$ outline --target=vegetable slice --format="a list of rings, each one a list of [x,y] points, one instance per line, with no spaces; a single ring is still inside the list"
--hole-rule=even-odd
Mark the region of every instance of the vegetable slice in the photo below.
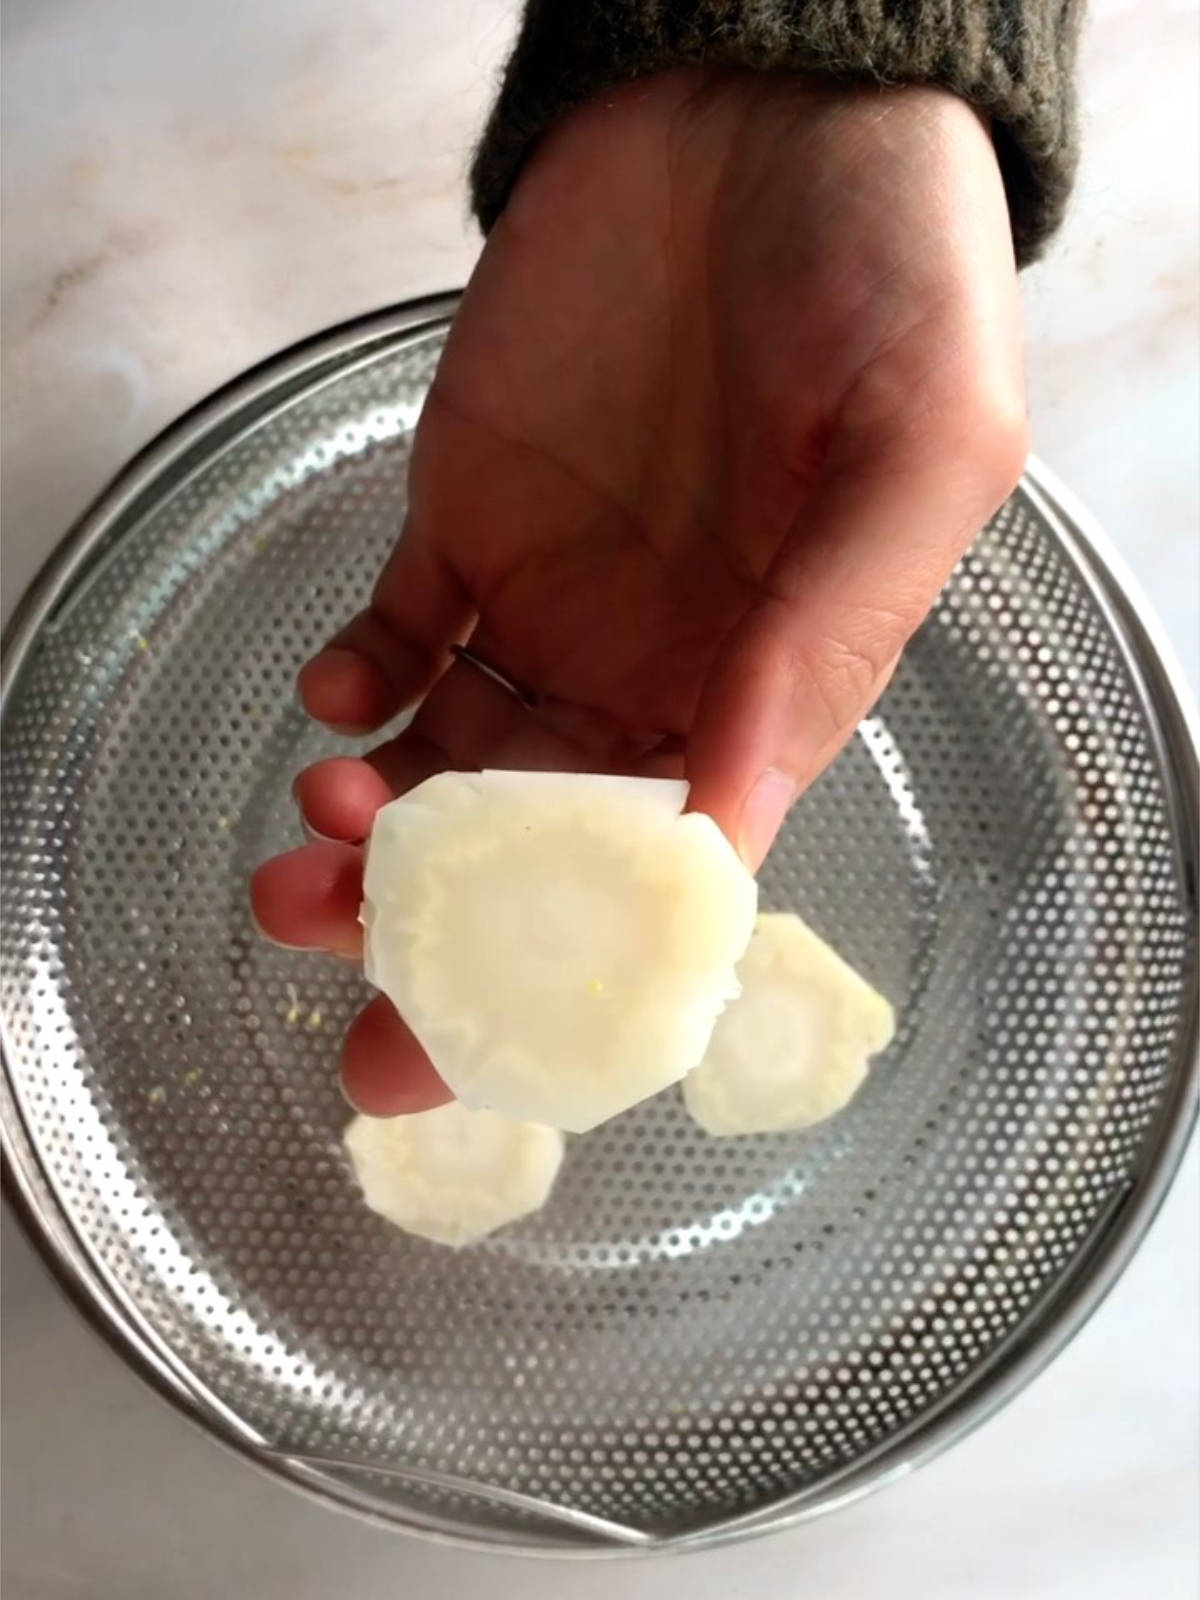
[[[427,1112],[385,1119],[357,1115],[347,1128],[343,1139],[368,1206],[396,1226],[428,1240],[458,1246],[473,1242],[500,1227],[538,1210],[549,1196],[563,1156],[563,1136],[551,1128],[509,1119],[489,1111],[471,1111],[455,1101]]]
[[[737,991],[735,964],[750,938],[758,896],[755,882],[711,818],[682,812],[688,790],[682,782],[574,774],[490,772],[438,774],[377,813],[368,850],[362,915],[367,978],[389,996],[453,1092],[467,1105],[572,1131],[585,1131],[684,1076],[702,1058],[716,1017]]]
[[[895,1031],[891,1005],[798,917],[786,912],[759,915],[752,940],[737,970],[743,991],[717,1022],[703,1062],[684,1080],[683,1095],[690,1114],[711,1135],[731,1135],[799,1129],[820,1122],[845,1106],[865,1079],[870,1057],[887,1047]]]

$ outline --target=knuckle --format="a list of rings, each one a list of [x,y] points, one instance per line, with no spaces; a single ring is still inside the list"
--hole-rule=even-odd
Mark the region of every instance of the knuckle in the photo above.
[[[984,396],[974,410],[975,425],[973,435],[979,468],[994,499],[999,503],[1014,489],[1021,476],[1028,453],[1030,440],[1028,419],[1022,396],[1007,394]]]
[[[794,663],[797,686],[806,698],[812,696],[823,710],[831,733],[848,730],[858,722],[876,698],[906,639],[920,622],[924,610],[862,607],[843,620],[836,631],[818,639],[809,639],[797,647]]]
[[[992,465],[994,490],[998,502],[1008,497],[1016,487],[1022,476],[1030,450],[1030,430],[1027,412],[1023,403],[1008,415],[998,419],[994,431]]]
[[[1009,374],[997,375],[980,366],[946,398],[943,414],[951,445],[971,464],[982,491],[994,509],[1013,491],[1022,475],[1030,445],[1029,421],[1022,384]]]

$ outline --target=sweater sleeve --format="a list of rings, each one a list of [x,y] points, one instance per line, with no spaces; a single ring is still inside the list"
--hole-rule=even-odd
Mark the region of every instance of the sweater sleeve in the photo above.
[[[521,31],[472,166],[472,202],[485,231],[499,216],[535,141],[564,113],[630,79],[688,64],[714,64],[816,73],[884,84],[931,84],[954,90],[989,115],[1007,194],[1017,255],[1022,265],[1032,259],[1059,223],[1073,178],[1076,147],[1073,70],[1082,0],[691,0],[527,0]]]

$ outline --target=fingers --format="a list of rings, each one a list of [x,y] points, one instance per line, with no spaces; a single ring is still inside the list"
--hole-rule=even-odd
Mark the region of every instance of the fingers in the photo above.
[[[322,949],[354,959],[362,959],[362,930],[357,918],[362,896],[362,852],[349,844],[323,841],[304,846],[263,863],[251,877],[250,897],[253,914],[265,936],[291,948]]]
[[[294,792],[306,825],[325,838],[354,841],[366,838],[378,807],[445,769],[471,770],[494,767],[518,770],[639,770],[652,736],[632,736],[605,714],[549,700],[531,711],[466,662],[455,663],[434,686],[409,727],[362,759],[332,758],[306,769],[295,781]]]
[[[376,811],[393,796],[385,779],[367,761],[346,757],[336,757],[316,764],[300,772],[293,785],[293,794],[304,821],[312,831],[326,839],[356,842],[367,836]]]
[[[357,920],[362,891],[361,852],[348,845],[326,842],[311,844],[264,863],[253,875],[250,892],[253,912],[263,932],[277,942],[293,947],[321,949],[361,959],[362,947],[361,928]],[[346,1096],[356,1108],[373,1116],[390,1116],[427,1109],[453,1098],[416,1040],[384,996],[376,996],[350,1025],[343,1048],[342,1073]]]
[[[424,694],[447,665],[449,646],[468,633],[474,614],[469,595],[445,562],[412,530],[400,539],[376,583],[370,606],[351,620],[299,673],[298,688],[306,710],[317,720],[347,732],[372,731]]]
[[[356,629],[353,623],[337,637],[342,643],[328,646],[301,669],[296,684],[306,712],[316,720],[349,735],[370,731],[387,721],[398,704],[398,696],[390,675],[359,647],[351,643]],[[354,623],[370,623],[370,618],[364,612]]]
[[[625,736],[610,720],[585,710],[551,705],[531,713],[502,688],[465,663],[456,663],[439,680],[408,729],[361,760],[335,757],[307,769],[295,780],[294,791],[303,819],[321,840],[266,862],[252,878],[251,900],[259,925],[267,936],[289,946],[327,949],[343,955],[360,956],[363,942],[358,917],[362,886],[360,842],[367,837],[378,807],[449,766],[472,771],[490,765],[529,770],[603,770]]]
[[[360,958],[363,934],[358,919],[362,888],[361,851],[354,847],[367,837],[378,808],[448,766],[470,770],[492,765],[527,770],[601,770],[622,736],[606,718],[572,708],[550,707],[532,714],[501,688],[468,665],[458,662],[439,680],[408,729],[361,760],[335,757],[307,769],[297,777],[293,790],[305,822],[322,839],[264,863],[251,878],[251,901],[258,923],[267,936],[288,946],[325,949]]]
[[[298,776],[293,789],[305,822],[325,839],[266,862],[252,878],[251,899],[257,921],[267,936],[287,945],[325,949],[361,957],[362,932],[358,919],[362,890],[362,859],[356,844],[367,836],[378,807],[447,767],[470,769],[493,766],[532,770],[606,770],[647,762],[678,768],[683,756],[646,733],[632,736],[605,714],[550,701],[532,711],[467,663],[455,663],[433,686],[409,728],[362,759],[334,758],[311,767]],[[342,1081],[348,1100],[365,1114],[388,1117],[429,1109],[453,1098],[418,1042],[386,998],[378,995],[351,1024],[343,1048]],[[365,698],[353,710],[361,715]]]
[[[321,949],[361,959],[362,943],[358,914],[362,891],[361,852],[345,844],[323,842],[308,845],[264,863],[253,875],[250,892],[253,912],[263,932],[275,941],[293,947]],[[392,1116],[431,1108],[453,1098],[416,1040],[384,996],[376,996],[350,1025],[343,1048],[342,1073],[346,1096],[357,1109],[374,1116]]]
[[[349,846],[319,842],[266,862],[253,876],[250,893],[254,914],[266,936],[289,946],[324,949],[361,958],[361,929],[357,921],[361,892],[361,854]],[[342,1074],[346,1096],[357,1109],[374,1116],[392,1116],[431,1108],[453,1098],[421,1047],[384,996],[376,996],[350,1025],[343,1047]]]
[[[706,682],[687,749],[686,772],[692,785],[690,805],[714,816],[752,868],[757,869],[793,800],[836,754],[885,687],[904,645],[926,614],[969,541],[1011,490],[1024,458],[1015,434],[1012,449],[995,470],[979,470],[978,452],[956,453],[951,440],[946,462],[881,457],[835,476],[802,527],[794,527],[764,580],[762,597],[727,639]]]
[[[442,752],[445,765],[460,770],[502,767],[517,770],[600,770],[625,738],[623,728],[601,713],[547,699],[532,710],[469,663],[459,661],[446,672],[422,704],[409,729],[392,742],[393,749],[376,751],[377,758],[394,766],[413,741],[420,740]],[[485,659],[503,661],[503,655],[490,642],[475,635],[471,641]]]
[[[419,1043],[384,995],[376,996],[355,1019],[347,1033],[342,1054],[342,1081],[345,1094],[355,1108],[371,1116],[389,1117],[426,1110],[445,1103],[454,1097],[436,1072]]]
[[[311,831],[327,839],[360,842],[368,836],[377,810],[396,796],[408,791],[449,764],[441,751],[418,736],[410,734],[388,742],[363,758],[336,757],[319,762],[300,772],[293,785],[293,794],[304,822]]]

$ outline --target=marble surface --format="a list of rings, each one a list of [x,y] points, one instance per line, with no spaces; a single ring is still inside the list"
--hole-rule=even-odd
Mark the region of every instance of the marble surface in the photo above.
[[[495,0],[287,0],[212,0],[202,8],[142,0],[8,0],[4,10],[3,573],[6,612],[62,530],[123,460],[181,410],[254,361],[344,317],[463,281],[477,249],[460,185],[464,161],[512,29],[513,7]],[[1195,1147],[1137,1260],[1072,1347],[1010,1407],[934,1465],[831,1519],[749,1546],[687,1559],[677,1575],[706,1597],[1021,1600],[1190,1600],[1200,1585],[1197,1364],[1200,1167]],[[456,1553],[362,1526],[255,1475],[156,1401],[63,1304],[9,1219],[4,1222],[3,1582],[8,1600],[199,1600],[218,1593],[293,1600],[471,1592],[486,1596],[649,1597],[662,1589],[660,1567],[565,1568]],[[1071,219],[1052,255],[1025,278],[1035,446],[1107,526],[1163,621],[1194,692],[1200,679],[1200,566],[1196,70],[1200,54],[1195,0],[1095,0],[1083,56],[1087,154]]]

